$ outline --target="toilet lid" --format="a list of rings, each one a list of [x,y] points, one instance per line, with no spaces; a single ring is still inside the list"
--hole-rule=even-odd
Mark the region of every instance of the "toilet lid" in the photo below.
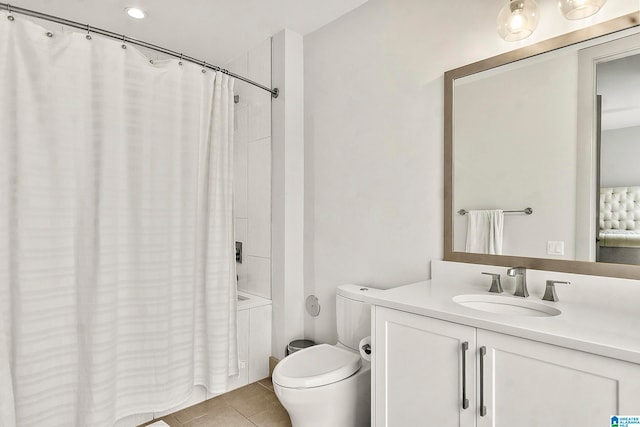
[[[350,376],[360,368],[360,355],[328,344],[320,344],[296,352],[288,356],[278,363],[273,373],[272,381],[282,387],[295,388],[305,388],[318,387],[339,381]]]

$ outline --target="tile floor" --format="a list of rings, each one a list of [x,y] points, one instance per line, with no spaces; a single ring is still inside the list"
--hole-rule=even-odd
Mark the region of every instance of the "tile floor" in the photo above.
[[[216,427],[220,426],[229,427],[290,427],[291,423],[287,412],[281,405],[274,393],[273,387],[270,377],[205,401],[201,403],[144,424],[138,427],[146,426],[161,420],[173,427]]]

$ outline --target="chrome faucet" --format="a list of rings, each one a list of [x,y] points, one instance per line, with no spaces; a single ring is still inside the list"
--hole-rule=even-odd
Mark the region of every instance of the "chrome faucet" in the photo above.
[[[526,267],[514,267],[507,270],[507,275],[510,276],[515,277],[516,287],[514,294],[514,296],[523,297],[528,297],[529,295],[526,283]]]

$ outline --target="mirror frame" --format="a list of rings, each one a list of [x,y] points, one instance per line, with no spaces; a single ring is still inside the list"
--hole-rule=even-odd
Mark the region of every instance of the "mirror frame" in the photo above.
[[[532,269],[601,276],[636,279],[640,279],[640,266],[633,265],[567,260],[500,255],[479,254],[453,251],[453,100],[455,79],[471,75],[483,71],[599,37],[640,26],[640,10],[605,22],[556,37],[445,72],[444,79],[444,260],[448,261],[509,267],[520,266]]]

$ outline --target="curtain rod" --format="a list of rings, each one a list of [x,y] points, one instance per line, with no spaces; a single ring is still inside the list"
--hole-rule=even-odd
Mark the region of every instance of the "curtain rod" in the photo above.
[[[106,30],[47,14],[19,7],[12,6],[7,3],[0,3],[0,8],[6,10],[10,13],[17,13],[45,20],[86,31],[122,41],[134,45],[159,52],[182,60],[197,64],[205,68],[221,72],[242,81],[260,88],[269,92],[273,98],[277,98],[279,94],[279,88],[272,89],[268,87],[215,65],[208,64],[204,61],[194,58],[172,50],[143,41],[132,38]]]

